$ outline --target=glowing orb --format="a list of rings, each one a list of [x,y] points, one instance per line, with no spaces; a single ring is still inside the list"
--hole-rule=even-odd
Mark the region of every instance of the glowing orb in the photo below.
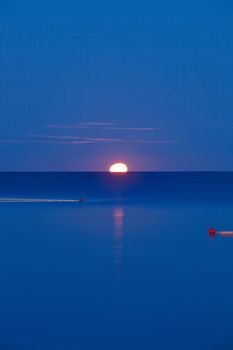
[[[124,173],[128,172],[128,168],[126,164],[122,163],[116,163],[112,165],[111,165],[109,169],[110,172],[119,173]]]

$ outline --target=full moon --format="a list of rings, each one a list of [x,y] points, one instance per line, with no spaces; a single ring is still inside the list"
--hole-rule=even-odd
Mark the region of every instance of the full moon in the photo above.
[[[109,172],[120,173],[124,173],[128,172],[128,168],[126,164],[124,163],[116,163],[112,165],[111,165],[109,169]]]

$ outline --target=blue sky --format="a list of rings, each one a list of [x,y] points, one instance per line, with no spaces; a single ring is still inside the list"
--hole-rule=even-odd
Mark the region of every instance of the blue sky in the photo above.
[[[57,170],[106,170],[110,164],[116,161],[125,161],[131,170],[177,171],[190,170],[233,170],[233,6],[230,1],[95,1],[37,1],[0,1],[0,167],[0,171]]]

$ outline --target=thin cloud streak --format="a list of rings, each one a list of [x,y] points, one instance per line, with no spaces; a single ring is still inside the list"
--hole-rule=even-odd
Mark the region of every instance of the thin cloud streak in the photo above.
[[[30,143],[65,144],[73,144],[77,145],[78,144],[82,145],[86,144],[103,143],[121,143],[144,144],[173,144],[177,142],[177,140],[152,140],[140,139],[120,138],[90,137],[70,136],[64,135],[66,136],[48,135],[26,135],[21,138],[3,139],[0,140],[0,143],[4,144],[9,143],[15,144]]]
[[[42,126],[46,128],[63,129],[83,129],[94,128],[100,130],[100,129],[107,130],[131,131],[148,132],[155,131],[164,130],[164,128],[144,127],[117,127],[115,123],[94,122],[88,122],[84,123],[70,125],[68,124],[45,124]]]
[[[107,130],[120,130],[125,131],[123,130],[134,131],[140,131],[145,132],[150,131],[165,130],[162,128],[157,128],[143,127],[139,128],[141,127],[136,128],[138,127],[108,127],[104,129]]]
[[[79,124],[82,124],[80,125],[93,126],[105,126],[112,125],[116,125],[116,123],[102,122],[83,122]]]
[[[62,141],[64,142],[76,144],[81,143],[79,144],[92,143],[133,143],[164,144],[168,144],[175,143],[178,141],[176,140],[167,140],[139,139],[125,138],[93,137],[70,136],[66,135],[60,136],[54,135],[27,135],[29,136],[24,136],[34,140],[35,138],[42,139],[50,139],[50,142],[53,142],[55,140],[68,140],[66,141]]]
[[[227,125],[229,126],[213,126],[210,128],[215,129],[228,129],[232,130],[233,128],[233,126]]]
[[[116,125],[115,123],[95,122],[81,122],[83,123],[75,124],[44,124],[43,127],[48,128],[65,129],[85,129],[95,127],[104,127]]]
[[[42,126],[46,128],[59,129],[87,129],[87,126],[83,125],[79,124],[81,125],[71,125],[49,124],[45,124]]]
[[[91,144],[95,142],[93,141],[65,141],[41,140],[28,140],[24,139],[26,140],[0,140],[0,144],[16,144],[35,143],[52,144],[70,144],[68,145],[77,144]]]
[[[3,144],[17,144],[25,142],[23,140],[13,139],[0,139],[0,143]]]
[[[66,136],[48,135],[29,135],[23,137],[36,138],[44,139],[42,138],[51,139],[56,139],[63,140],[61,139],[71,140],[75,140],[72,142],[77,142],[75,143],[82,142],[87,142],[85,143],[92,142],[119,142],[124,141],[124,139],[116,138],[108,138],[102,137],[104,138],[90,137],[72,136],[64,135]]]

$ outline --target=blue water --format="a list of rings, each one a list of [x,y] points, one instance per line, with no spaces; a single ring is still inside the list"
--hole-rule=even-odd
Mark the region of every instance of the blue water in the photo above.
[[[182,349],[233,349],[232,325],[233,321],[233,238],[217,236],[213,238],[208,237],[208,227],[214,227],[220,230],[233,230],[233,173],[130,173],[122,175],[101,173],[0,173],[0,198],[77,199],[83,196],[84,203],[0,203],[1,232],[0,237],[0,349],[55,349],[115,349],[156,349],[161,350]]]

